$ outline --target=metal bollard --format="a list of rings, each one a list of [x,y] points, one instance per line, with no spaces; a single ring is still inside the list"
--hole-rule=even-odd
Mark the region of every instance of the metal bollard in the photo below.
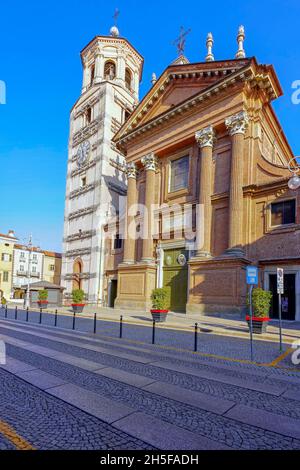
[[[96,334],[97,324],[97,314],[95,311],[94,316],[94,334]]]
[[[40,315],[39,320],[39,324],[42,324],[42,308],[40,308]]]
[[[29,307],[27,307],[26,312],[26,322],[30,321],[29,320]]]
[[[155,338],[156,328],[156,324],[155,320],[153,320],[153,324],[152,335],[152,343],[154,346],[155,342]]]
[[[15,320],[17,320],[18,308],[16,305],[15,310]]]
[[[73,313],[73,321],[72,330],[75,330],[76,314],[75,310]]]
[[[5,307],[5,318],[7,318],[8,314],[7,304]]]
[[[120,319],[120,339],[122,339],[123,335],[123,316],[121,316]]]
[[[194,346],[194,352],[197,352],[198,350],[198,323],[196,323],[195,326],[195,331]]]
[[[58,315],[58,311],[56,308],[55,313],[55,319],[54,326],[57,327],[57,319]]]

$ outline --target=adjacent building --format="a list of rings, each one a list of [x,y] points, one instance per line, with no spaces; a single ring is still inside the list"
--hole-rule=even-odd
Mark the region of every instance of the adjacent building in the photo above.
[[[61,253],[59,253],[48,251],[44,251],[43,266],[43,280],[53,284],[60,285],[61,279],[61,273],[62,257]]]
[[[0,234],[0,300],[3,296],[8,301],[11,297],[12,291],[13,269],[13,263],[14,245],[18,240],[11,229],[7,234]]]
[[[25,286],[39,282],[46,282],[56,286],[60,286],[61,272],[61,254],[49,251],[45,251],[37,247],[30,247],[19,244],[19,239],[15,236],[14,231],[10,230],[7,234],[0,234],[0,300],[3,296],[7,300],[24,298],[26,289]]]
[[[174,311],[199,313],[214,312],[241,312],[245,311],[247,291],[245,269],[250,264],[260,266],[260,286],[273,292],[272,317],[278,316],[276,288],[276,267],[283,267],[285,272],[285,293],[283,297],[283,318],[300,320],[300,193],[289,190],[287,183],[290,176],[288,164],[294,157],[271,103],[283,94],[273,66],[258,63],[255,57],[247,58],[243,47],[244,31],[241,27],[238,36],[238,51],[234,59],[215,61],[212,51],[212,36],[208,36],[208,53],[205,62],[191,63],[183,55],[165,70],[114,137],[113,142],[126,159],[128,184],[126,221],[128,227],[134,225],[140,233],[146,220],[152,236],[136,239],[126,236],[123,247],[109,239],[106,244],[105,294],[107,304],[123,308],[147,310],[151,307],[150,295],[153,288],[162,286],[170,288],[170,309]],[[186,205],[192,206],[191,224],[195,237],[187,236],[172,211]],[[147,212],[129,210],[136,202],[145,207]],[[164,224],[164,212],[171,213],[170,223]]]
[[[120,38],[118,28],[112,27],[109,36],[96,36],[81,52],[83,71],[83,83],[81,95],[71,110],[70,125],[69,152],[67,170],[62,269],[62,285],[65,289],[66,302],[70,297],[73,289],[81,288],[86,292],[87,302],[102,305],[104,302],[103,290],[104,270],[104,250],[103,229],[108,217],[120,211],[119,198],[126,195],[126,176],[123,170],[124,158],[111,139],[132,113],[138,104],[139,86],[142,74],[143,58],[126,38]]]
[[[43,277],[44,257],[44,252],[38,248],[34,247],[29,251],[27,247],[19,244],[16,244],[14,248],[13,278],[13,298],[17,299],[19,298],[23,298],[25,292],[24,285],[30,284],[35,282],[42,281]]]

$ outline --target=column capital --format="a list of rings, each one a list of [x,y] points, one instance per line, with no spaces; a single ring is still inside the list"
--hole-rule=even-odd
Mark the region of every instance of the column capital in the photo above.
[[[158,166],[158,160],[154,153],[150,153],[142,158],[141,161],[146,170],[149,170],[156,171]]]
[[[209,126],[197,132],[196,131],[195,138],[200,148],[207,147],[213,147],[214,143],[216,139],[216,134],[213,128],[213,126]]]
[[[125,172],[127,176],[127,178],[136,178],[137,176],[138,171],[135,163],[134,162],[130,162],[125,164]]]
[[[241,112],[235,115],[231,116],[225,120],[225,124],[231,136],[237,134],[245,134],[245,132],[248,126],[249,120],[249,119],[248,115],[246,111],[241,111]]]

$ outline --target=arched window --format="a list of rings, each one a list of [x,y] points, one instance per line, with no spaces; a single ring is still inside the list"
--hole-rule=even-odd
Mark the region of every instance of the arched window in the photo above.
[[[80,289],[81,289],[81,278],[80,274],[82,273],[82,261],[79,259],[78,259],[74,262],[73,267],[73,290]]]
[[[129,68],[126,68],[125,73],[125,84],[127,89],[131,90],[132,86],[132,74]]]
[[[109,60],[109,61],[106,62],[104,68],[104,76],[106,80],[112,80],[115,78],[116,74],[116,66],[114,62]]]

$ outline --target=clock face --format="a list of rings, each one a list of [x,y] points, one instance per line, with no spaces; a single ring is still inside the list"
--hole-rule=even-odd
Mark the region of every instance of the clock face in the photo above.
[[[90,142],[88,141],[86,141],[82,143],[78,149],[77,156],[77,163],[78,167],[82,167],[88,160],[90,151]]]

